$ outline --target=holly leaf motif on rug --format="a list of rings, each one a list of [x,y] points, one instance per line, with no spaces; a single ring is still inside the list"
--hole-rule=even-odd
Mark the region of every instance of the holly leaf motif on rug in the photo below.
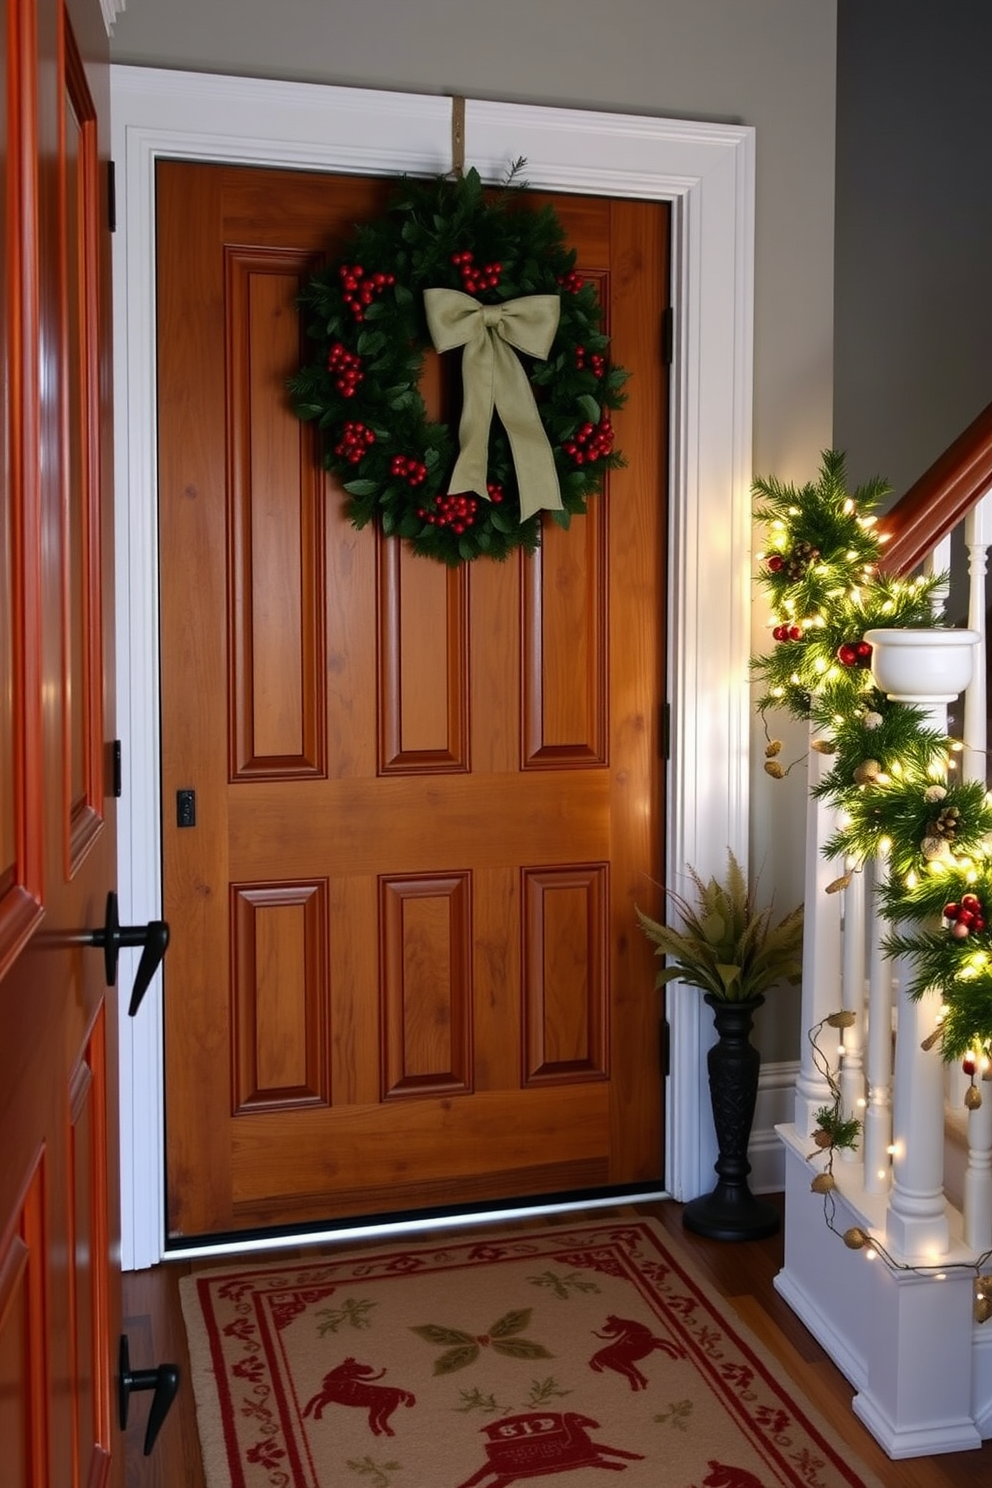
[[[329,1332],[336,1333],[339,1327],[347,1323],[354,1328],[359,1329],[371,1327],[369,1313],[378,1304],[369,1299],[358,1299],[349,1297],[337,1308],[326,1307],[317,1310],[316,1317],[323,1319],[318,1325],[318,1336],[322,1337]]]
[[[554,1357],[542,1344],[517,1336],[529,1323],[532,1313],[532,1309],[514,1309],[503,1315],[484,1334],[474,1335],[449,1327],[433,1324],[414,1326],[411,1330],[431,1344],[447,1347],[447,1351],[436,1360],[433,1371],[435,1375],[445,1375],[467,1367],[475,1361],[483,1348],[489,1347],[495,1352],[518,1359],[550,1358]]]
[[[540,1274],[528,1277],[528,1281],[536,1286],[550,1289],[554,1295],[562,1300],[568,1300],[573,1292],[590,1293],[599,1293],[600,1289],[597,1283],[583,1277],[574,1271],[565,1275],[561,1275],[550,1269]]]
[[[346,1464],[349,1469],[359,1475],[369,1479],[369,1488],[389,1488],[392,1474],[400,1470],[402,1465],[398,1462],[392,1461],[380,1465],[375,1463],[372,1458],[367,1456],[362,1459],[349,1459]]]

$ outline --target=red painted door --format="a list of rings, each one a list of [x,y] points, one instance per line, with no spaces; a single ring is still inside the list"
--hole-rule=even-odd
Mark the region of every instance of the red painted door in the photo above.
[[[448,569],[345,519],[340,489],[322,474],[311,434],[290,413],[284,385],[305,350],[295,295],[322,255],[385,204],[386,182],[163,162],[158,173],[158,302],[165,915],[174,930],[166,973],[168,1212],[173,1237],[661,1181],[663,1144],[658,999],[650,950],[637,931],[632,906],[661,875],[662,799],[658,719],[663,664],[666,402],[660,321],[667,301],[667,209],[660,205],[563,196],[555,204],[583,272],[599,283],[616,361],[631,370],[629,403],[615,421],[628,464],[568,532],[548,524],[539,555]],[[196,790],[196,826],[180,826],[176,792]]]
[[[99,950],[80,945],[81,932],[104,923],[106,899],[115,882],[114,808],[105,763],[113,728],[111,659],[112,507],[109,408],[109,246],[105,157],[108,123],[107,35],[97,0],[62,5],[51,0],[4,0],[2,20],[3,231],[0,235],[3,482],[0,492],[0,1145],[0,1435],[3,1481],[39,1488],[123,1482],[112,1404],[119,1317],[117,1260],[116,1017]]]

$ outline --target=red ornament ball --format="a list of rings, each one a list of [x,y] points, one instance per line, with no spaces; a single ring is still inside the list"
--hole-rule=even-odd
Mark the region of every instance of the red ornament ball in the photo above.
[[[778,554],[773,554],[768,560],[768,567],[770,571],[776,573],[781,571],[784,565],[784,558]]]

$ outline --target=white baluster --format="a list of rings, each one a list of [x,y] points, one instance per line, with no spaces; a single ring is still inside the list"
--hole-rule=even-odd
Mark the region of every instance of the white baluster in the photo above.
[[[984,1252],[992,1245],[992,1083],[984,1079],[980,1084],[982,1103],[978,1109],[968,1113],[968,1160],[964,1183],[964,1242],[975,1251]]]
[[[892,1080],[893,1058],[892,1018],[893,998],[893,968],[891,960],[883,955],[881,943],[887,929],[885,922],[875,914],[872,923],[869,944],[869,993],[867,1059],[867,1103],[864,1113],[863,1140],[865,1189],[869,1192],[882,1193],[888,1189],[891,1169],[889,1150],[892,1139]],[[873,867],[872,898],[888,872],[887,859],[883,852]]]
[[[825,893],[826,887],[839,873],[838,864],[828,864],[821,849],[836,827],[836,812],[813,797],[813,790],[830,766],[830,761],[811,747],[808,766],[805,903],[801,1003],[801,1027],[805,1032],[814,1028],[839,1008],[841,992],[841,895]],[[804,1036],[795,1093],[795,1129],[805,1138],[815,1130],[817,1110],[833,1104],[829,1083],[814,1063],[811,1042]]]
[[[940,621],[945,611],[950,589],[950,573],[952,558],[952,546],[950,534],[947,534],[924,559],[922,567],[927,576],[944,575],[944,582],[932,592],[931,607],[936,621]]]
[[[854,1015],[855,1021],[843,1030],[839,1081],[843,1119],[863,1119],[865,1107],[864,1039],[866,962],[865,879],[864,872],[856,872],[844,892],[843,921],[843,953],[842,1006],[844,1011]],[[863,1154],[857,1149],[841,1148],[842,1161],[859,1161]]]

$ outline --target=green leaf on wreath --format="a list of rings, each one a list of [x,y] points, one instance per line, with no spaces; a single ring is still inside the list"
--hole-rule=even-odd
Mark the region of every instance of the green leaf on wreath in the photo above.
[[[357,350],[360,355],[368,357],[372,356],[387,344],[387,338],[384,332],[380,330],[364,330],[358,335]]]
[[[578,404],[586,414],[589,421],[593,423],[598,423],[601,416],[601,408],[599,404],[591,395],[584,394],[578,398]]]
[[[360,497],[374,494],[378,489],[378,482],[366,479],[358,479],[344,483],[344,490],[353,496]]]
[[[407,286],[397,283],[394,287],[394,293],[396,301],[399,306],[407,306],[413,303],[414,297],[412,293]]]

